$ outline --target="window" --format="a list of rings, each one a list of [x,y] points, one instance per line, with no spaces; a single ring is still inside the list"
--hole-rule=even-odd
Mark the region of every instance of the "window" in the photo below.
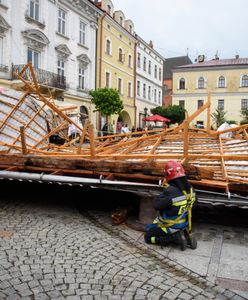
[[[87,44],[86,43],[86,24],[80,21],[80,30],[79,43],[83,45]]]
[[[162,102],[161,101],[161,91],[159,91],[158,96],[158,103]]]
[[[158,90],[154,89],[154,101],[156,104],[157,100],[157,91]]]
[[[143,64],[143,70],[146,71],[146,57],[144,57]]]
[[[179,105],[180,107],[185,108],[185,100],[179,100]]]
[[[40,3],[39,5],[39,0],[30,0],[30,17],[38,21],[39,21],[39,9]]]
[[[151,86],[149,86],[148,89],[148,99],[151,100]]]
[[[132,33],[132,25],[129,25],[129,32]]]
[[[108,87],[109,89],[110,85],[110,73],[108,72],[106,72],[106,87]]]
[[[151,74],[151,61],[149,61],[148,66],[148,73]]]
[[[79,67],[78,80],[78,85],[79,89],[85,89],[85,70]]]
[[[120,16],[120,25],[123,26],[123,18],[124,17]]]
[[[33,67],[35,68],[39,68],[40,62],[40,53],[34,50],[30,49],[28,49],[27,58],[27,62],[31,62]]]
[[[118,78],[118,90],[119,94],[122,94],[122,79],[120,78]]]
[[[248,99],[242,99],[241,102],[241,108],[242,112],[243,110],[247,110],[248,108]]]
[[[64,76],[65,70],[65,65],[64,61],[60,60],[58,60],[57,65],[57,72],[59,76]]]
[[[132,84],[130,81],[128,84],[128,97],[132,97]]]
[[[131,69],[132,65],[132,57],[129,53],[128,60],[128,65]]]
[[[202,77],[201,76],[198,80],[198,89],[203,89],[204,87],[204,78]]]
[[[109,55],[111,55],[111,42],[112,41],[108,40],[106,42],[106,53]]]
[[[154,73],[154,77],[157,78],[157,66],[155,65]]]
[[[122,62],[123,62],[123,52],[121,48],[119,48],[119,61]]]
[[[159,69],[159,80],[163,79],[162,78],[162,71],[160,67]]]
[[[110,16],[111,14],[111,6],[109,5],[107,5],[107,12]]]
[[[181,78],[179,82],[179,89],[185,89],[185,79],[183,78]]]
[[[140,81],[137,81],[137,95],[140,96]]]
[[[137,65],[140,69],[141,65],[141,57],[140,53],[138,53],[137,60]]]
[[[224,110],[224,99],[219,99],[218,102],[218,109],[220,110]]]
[[[221,88],[225,88],[225,77],[224,76],[220,76],[218,82],[218,87]]]
[[[203,106],[204,102],[203,100],[198,100],[198,109],[199,109]]]
[[[58,32],[64,35],[65,35],[66,31],[65,33],[66,17],[66,12],[64,10],[60,9],[59,8],[58,17]]]
[[[242,82],[241,86],[244,87],[248,87],[248,75],[244,75],[243,77],[242,75]]]
[[[146,98],[146,84],[143,84],[143,97]]]

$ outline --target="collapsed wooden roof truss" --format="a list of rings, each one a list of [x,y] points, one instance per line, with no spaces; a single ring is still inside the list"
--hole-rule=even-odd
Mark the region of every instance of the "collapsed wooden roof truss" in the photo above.
[[[52,97],[48,98],[41,94],[39,86],[36,80],[32,67],[29,63],[17,76],[23,82],[25,90],[19,98],[11,93],[0,93],[0,151],[2,163],[2,168],[7,167],[11,162],[19,168],[23,165],[31,170],[36,168],[54,173],[71,173],[88,176],[95,174],[102,174],[108,178],[121,178],[125,177],[135,181],[151,182],[163,177],[163,168],[166,161],[174,159],[183,163],[189,174],[197,170],[197,176],[191,182],[214,187],[221,187],[228,190],[234,183],[248,185],[248,142],[247,125],[240,126],[222,131],[216,131],[210,130],[210,114],[211,100],[209,94],[208,101],[200,109],[190,116],[187,116],[183,123],[173,128],[111,135],[100,137],[95,137],[93,125],[86,119],[83,128],[73,121],[63,110],[56,106]],[[192,121],[205,110],[207,110],[207,124],[206,129],[198,129],[189,127]],[[49,138],[54,134],[58,134],[65,139],[65,143],[59,146],[49,142]],[[79,130],[80,134],[73,139],[68,138],[67,129],[71,123]],[[222,134],[232,132],[234,137],[227,139],[223,139]],[[28,166],[23,156],[28,156],[29,161],[32,160],[32,165]]]

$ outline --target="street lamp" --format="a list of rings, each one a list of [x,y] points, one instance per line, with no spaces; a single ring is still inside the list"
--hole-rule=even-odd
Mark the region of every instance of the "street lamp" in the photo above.
[[[144,109],[145,119],[147,116],[148,108],[146,106]],[[146,125],[146,119],[145,121],[145,127]]]

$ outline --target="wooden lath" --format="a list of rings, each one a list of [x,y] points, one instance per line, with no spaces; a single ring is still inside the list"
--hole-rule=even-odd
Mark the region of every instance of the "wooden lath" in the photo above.
[[[102,175],[106,178],[117,179],[121,178],[136,181],[153,182],[159,178],[163,178],[163,168],[166,161],[174,159],[183,163],[189,174],[198,180],[199,184],[214,187],[223,187],[227,192],[233,182],[248,183],[248,149],[247,125],[219,132],[214,131],[210,129],[210,116],[211,98],[208,94],[208,101],[197,111],[191,115],[186,117],[183,123],[175,127],[162,130],[145,131],[96,137],[93,126],[87,118],[83,128],[71,120],[65,113],[69,108],[58,109],[52,98],[45,98],[40,92],[39,86],[32,70],[33,66],[29,65],[19,73],[19,78],[25,85],[26,89],[31,95],[25,95],[38,100],[41,104],[32,114],[28,121],[20,123],[23,127],[20,132],[19,126],[15,126],[18,133],[12,144],[7,142],[0,142],[0,146],[5,145],[11,154],[5,153],[0,153],[2,164],[15,167],[36,171],[47,171],[53,174],[60,174],[71,173],[80,176],[97,176]],[[31,145],[29,139],[30,129],[38,131],[36,125],[36,117],[42,117],[47,109],[51,110],[52,119],[48,121],[51,128],[37,140]],[[52,134],[61,134],[68,124],[72,124],[80,131],[80,137],[71,140],[67,139],[63,145],[57,145],[46,142]],[[194,119],[207,109],[207,124],[206,129],[191,128],[191,124]],[[232,144],[222,138],[220,133],[231,132],[236,133],[236,138],[231,140]],[[15,117],[13,111],[5,116],[5,125],[11,117]],[[19,98],[11,108],[17,110],[21,108],[17,105]],[[27,78],[22,78],[23,73],[29,74]],[[242,169],[240,162],[247,165]],[[13,155],[13,151],[18,151],[18,155]],[[239,153],[235,150],[242,148]],[[22,101],[26,100],[25,96]]]

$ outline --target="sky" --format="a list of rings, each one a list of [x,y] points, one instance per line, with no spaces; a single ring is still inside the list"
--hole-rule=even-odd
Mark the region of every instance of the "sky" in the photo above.
[[[217,54],[220,59],[225,58],[233,58],[237,55],[248,58],[248,0],[111,0],[114,6],[114,10],[122,10],[126,19],[130,19],[133,21],[136,33],[147,42],[153,40],[154,49],[158,51],[164,58],[183,56],[188,54],[193,62],[199,55],[205,55],[206,60],[212,60]]]

